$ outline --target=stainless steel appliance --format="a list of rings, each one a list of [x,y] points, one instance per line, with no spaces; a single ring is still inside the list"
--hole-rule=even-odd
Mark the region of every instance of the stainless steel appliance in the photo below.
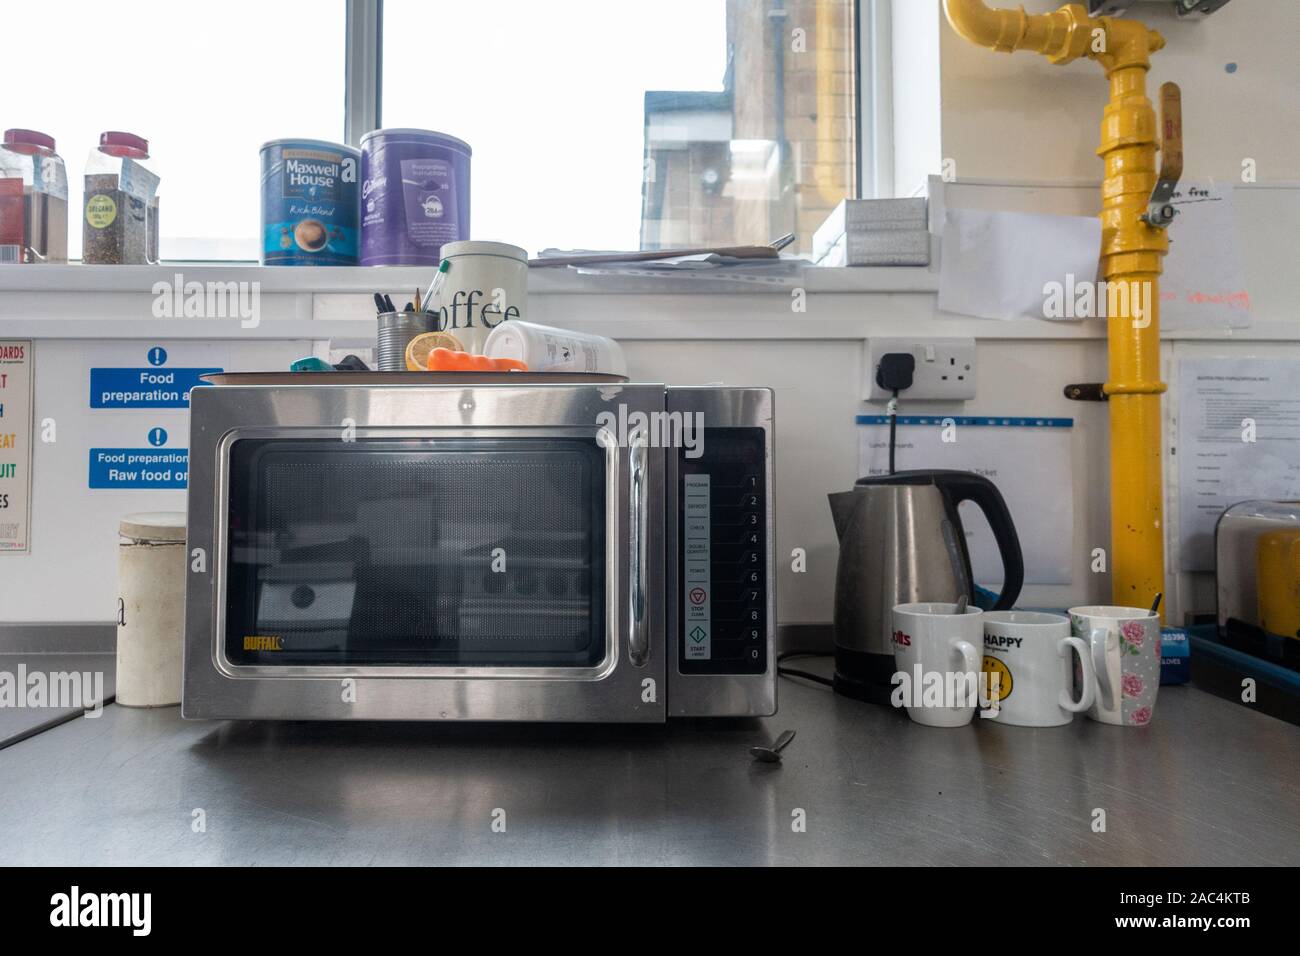
[[[891,611],[896,604],[920,602],[953,602],[963,595],[973,598],[973,582],[965,535],[956,506],[967,499],[981,507],[994,533],[1004,566],[1004,581],[995,609],[1012,608],[1023,583],[1023,558],[1014,525],[1001,493],[987,478],[963,471],[917,470],[860,479],[851,491],[828,495],[840,545],[834,607],[835,659],[834,689],[855,698],[887,704],[895,671],[891,636]]]
[[[188,544],[193,560],[188,580],[182,713],[187,718],[602,721],[661,721],[670,716],[768,715],[775,712],[772,393],[764,388],[666,387],[597,376],[339,373],[222,375],[192,393]]]
[[[1218,518],[1215,534],[1217,604],[1219,633],[1254,653],[1300,663],[1300,501],[1249,500],[1232,505]]]

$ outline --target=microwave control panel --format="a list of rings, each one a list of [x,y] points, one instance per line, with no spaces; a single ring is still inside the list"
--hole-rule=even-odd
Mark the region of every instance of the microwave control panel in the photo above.
[[[693,675],[761,675],[767,671],[766,570],[767,530],[764,431],[754,427],[715,427],[703,429],[702,453],[693,458],[679,451],[679,587],[678,670]]]

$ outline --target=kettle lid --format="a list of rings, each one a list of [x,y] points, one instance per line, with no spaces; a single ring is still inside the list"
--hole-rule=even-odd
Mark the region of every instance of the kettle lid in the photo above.
[[[855,487],[887,485],[930,485],[937,484],[944,476],[955,475],[967,476],[974,473],[957,470],[929,469],[900,471],[884,475],[870,475],[859,478],[855,483]]]

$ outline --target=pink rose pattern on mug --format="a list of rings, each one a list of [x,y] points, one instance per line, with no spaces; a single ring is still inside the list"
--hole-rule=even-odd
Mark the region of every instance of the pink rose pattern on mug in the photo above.
[[[1159,619],[1153,616],[1147,619],[1122,621],[1119,630],[1119,642],[1121,673],[1119,687],[1111,690],[1121,696],[1121,714],[1124,725],[1143,726],[1151,721],[1160,676],[1161,646]],[[1080,615],[1071,615],[1072,633],[1087,641],[1089,637],[1089,621]]]

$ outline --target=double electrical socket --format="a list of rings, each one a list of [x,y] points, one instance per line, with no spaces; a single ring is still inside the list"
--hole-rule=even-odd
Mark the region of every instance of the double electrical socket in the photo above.
[[[976,398],[976,351],[974,338],[870,338],[864,342],[864,368],[863,399],[870,401],[885,401],[892,395],[876,383],[876,371],[883,355],[894,352],[909,353],[915,357],[914,385],[900,393],[900,400],[964,400]]]

